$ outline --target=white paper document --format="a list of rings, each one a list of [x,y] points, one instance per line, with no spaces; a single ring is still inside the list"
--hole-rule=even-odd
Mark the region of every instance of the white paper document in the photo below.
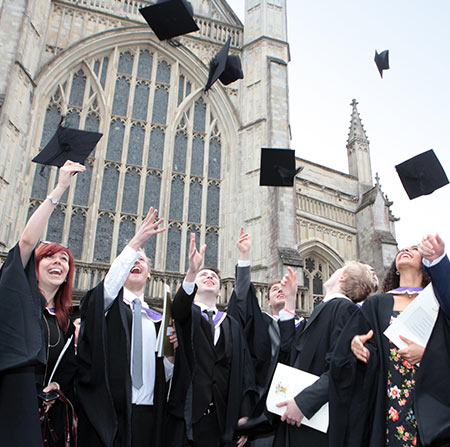
[[[286,410],[285,406],[277,408],[277,404],[287,400],[292,399],[304,389],[313,384],[319,377],[304,371],[279,363],[278,362],[269,391],[266,403],[268,411],[282,416]],[[327,432],[329,419],[329,406],[327,402],[321,408],[311,419],[303,418],[302,424],[325,433]]]
[[[426,347],[437,318],[439,309],[439,304],[434,294],[431,282],[408,306],[384,332],[384,335],[390,339],[399,349],[403,349],[408,346],[400,339],[400,335],[420,345]]]

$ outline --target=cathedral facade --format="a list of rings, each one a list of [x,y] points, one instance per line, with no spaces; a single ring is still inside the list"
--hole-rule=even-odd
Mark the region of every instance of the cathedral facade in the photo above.
[[[148,295],[161,298],[166,282],[175,289],[187,268],[188,234],[195,231],[199,244],[207,243],[205,264],[219,266],[224,280],[221,301],[225,305],[232,289],[234,269],[238,254],[235,243],[242,225],[252,236],[252,272],[262,304],[266,304],[265,284],[282,276],[288,265],[300,271],[299,309],[308,314],[323,295],[323,282],[347,260],[360,259],[373,265],[381,275],[396,251],[394,221],[388,200],[372,178],[369,144],[354,100],[352,104],[350,132],[347,144],[349,175],[299,158],[296,165],[303,167],[292,188],[259,187],[260,147],[290,148],[287,21],[286,0],[247,0],[244,25],[224,0],[191,0],[199,32],[160,42],[144,21],[137,9],[156,2],[140,0],[1,0],[0,5],[1,52],[3,64],[0,68],[0,250],[4,253],[17,241],[28,217],[54,187],[57,170],[31,163],[31,159],[46,145],[63,117],[65,126],[104,133],[102,138],[86,163],[87,172],[77,177],[52,216],[43,238],[69,245],[77,262],[75,289],[81,293],[103,278],[110,263],[131,238],[150,206],[157,207],[167,229],[145,247],[154,269]],[[210,60],[230,37],[230,52],[240,56],[245,78],[225,87],[217,81],[208,92],[204,92]]]

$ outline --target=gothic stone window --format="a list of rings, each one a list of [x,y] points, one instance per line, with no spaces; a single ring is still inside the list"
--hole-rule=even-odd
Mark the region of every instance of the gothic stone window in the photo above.
[[[320,256],[314,253],[310,253],[304,256],[304,268],[303,272],[304,278],[304,286],[309,290],[309,295],[312,299],[314,305],[318,304],[323,299],[325,292],[323,285],[329,278],[334,271],[333,265]]]
[[[151,240],[145,248],[153,266],[158,270],[184,272],[187,268],[187,254],[190,232],[197,234],[197,245],[208,243],[207,260],[209,265],[217,265],[219,257],[220,215],[220,195],[222,164],[222,137],[208,97],[197,95],[186,102],[193,89],[200,87],[174,58],[170,58],[149,45],[117,47],[85,60],[72,68],[59,83],[55,84],[50,97],[45,98],[44,111],[37,119],[38,136],[34,144],[33,152],[46,145],[56,130],[64,114],[66,126],[100,132],[104,135],[86,163],[86,172],[76,176],[70,190],[65,194],[50,220],[45,238],[68,244],[78,261],[110,263],[132,236],[151,206],[157,208],[168,229]],[[35,166],[28,215],[41,203],[56,184],[57,176],[55,168]]]

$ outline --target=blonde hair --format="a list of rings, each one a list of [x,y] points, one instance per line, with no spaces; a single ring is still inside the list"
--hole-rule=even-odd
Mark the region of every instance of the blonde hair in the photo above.
[[[371,273],[367,265],[357,261],[349,261],[344,266],[344,272],[346,279],[341,285],[342,292],[355,303],[365,300],[370,294],[374,292],[374,284]]]

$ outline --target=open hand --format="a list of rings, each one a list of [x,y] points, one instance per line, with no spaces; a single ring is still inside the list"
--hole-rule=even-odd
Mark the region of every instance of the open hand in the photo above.
[[[142,223],[140,227],[134,236],[130,241],[128,245],[132,248],[137,251],[149,240],[151,236],[162,232],[166,230],[166,228],[159,228],[164,219],[162,218],[155,220],[158,212],[159,211],[151,206],[147,215]]]
[[[440,238],[438,234],[434,235],[429,235],[425,235],[418,247],[419,252],[421,256],[431,262],[443,255],[445,252],[445,246],[444,241]]]
[[[351,349],[353,353],[357,358],[359,360],[366,364],[369,360],[370,356],[370,351],[364,346],[367,341],[372,338],[374,333],[371,329],[367,334],[354,336],[351,342]]]
[[[280,283],[281,284],[281,288],[286,300],[286,308],[291,311],[295,311],[297,294],[298,286],[298,272],[293,270],[291,267],[288,267],[288,272],[282,279]]]
[[[206,249],[206,243],[200,248],[200,252],[197,249],[195,244],[196,236],[195,232],[190,234],[189,259],[189,267],[186,276],[186,281],[190,282],[194,282],[195,278],[203,263],[205,253]]]

